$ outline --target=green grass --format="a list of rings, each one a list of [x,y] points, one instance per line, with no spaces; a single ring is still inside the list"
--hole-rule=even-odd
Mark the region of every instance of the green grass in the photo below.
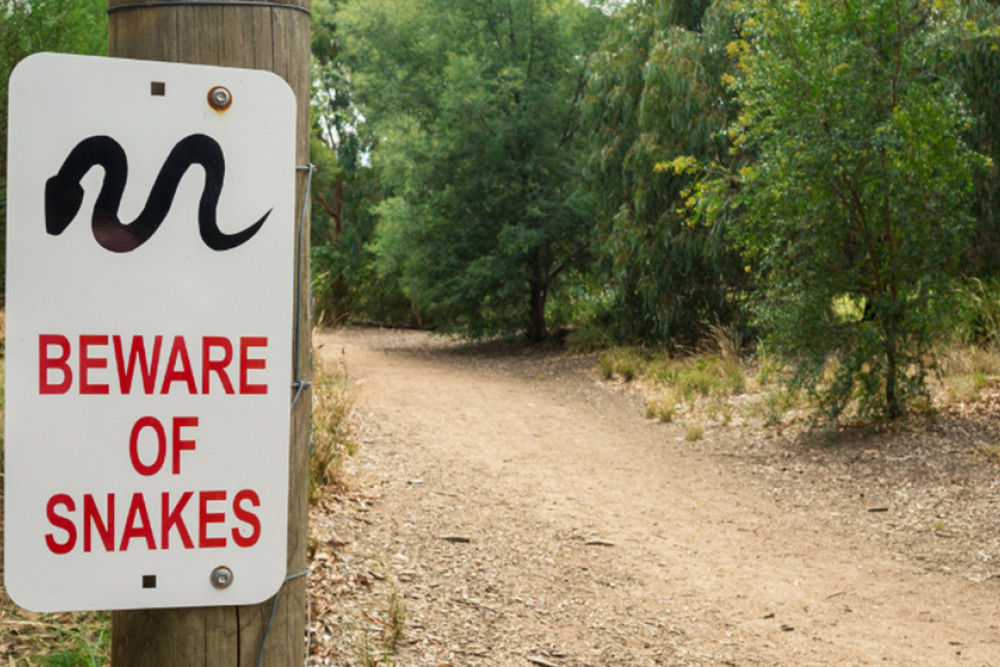
[[[958,337],[965,342],[983,346],[993,346],[1000,345],[1000,278],[994,278],[984,281],[974,278],[955,291],[957,317],[952,326]]]
[[[783,387],[776,387],[765,393],[759,405],[759,409],[765,425],[768,426],[774,426],[780,423],[784,415],[798,399],[798,393]]]
[[[675,421],[680,412],[686,413],[697,412],[701,417],[724,424],[732,423],[734,411],[730,403],[732,397],[744,393],[748,385],[745,366],[739,356],[728,329],[711,327],[712,335],[706,346],[711,350],[675,357],[665,350],[649,350],[632,347],[617,347],[609,349],[599,355],[600,373],[606,379],[619,379],[628,382],[638,379],[642,381],[642,390],[646,397],[645,417],[665,422]]]
[[[0,664],[30,667],[102,667],[109,664],[111,647],[111,618],[108,612],[90,612],[47,614],[36,614],[19,608],[8,598],[5,590],[0,593]]]
[[[565,342],[567,352],[571,354],[585,354],[607,349],[610,344],[610,339],[604,331],[594,326],[588,326],[571,331],[566,337]]]
[[[669,389],[688,403],[693,403],[700,398],[715,397],[727,397],[743,393],[746,388],[746,381],[743,369],[739,361],[724,358],[714,354],[701,354],[680,358],[672,358],[661,354],[644,365],[642,375],[662,387]]]

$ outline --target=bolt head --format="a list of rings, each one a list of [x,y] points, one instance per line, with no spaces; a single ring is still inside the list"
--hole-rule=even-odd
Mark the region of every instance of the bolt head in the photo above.
[[[234,577],[232,570],[225,566],[219,566],[212,571],[210,579],[213,586],[219,589],[224,589],[231,585]]]
[[[209,91],[208,98],[209,105],[214,109],[221,111],[227,110],[232,105],[232,94],[225,86],[216,86]]]

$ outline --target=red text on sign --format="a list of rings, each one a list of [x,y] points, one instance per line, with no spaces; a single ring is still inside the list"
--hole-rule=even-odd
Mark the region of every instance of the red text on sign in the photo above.
[[[251,489],[243,489],[231,495],[226,490],[188,491],[180,493],[142,494],[106,494],[101,503],[95,494],[85,494],[78,500],[66,493],[51,495],[46,506],[46,517],[53,530],[45,535],[45,545],[56,556],[79,550],[87,554],[93,551],[126,552],[130,549],[167,550],[172,548],[195,549],[226,548],[230,542],[241,548],[254,547],[261,535],[261,522],[255,511],[260,505],[259,495]]]
[[[76,393],[83,395],[109,395],[114,387],[121,396],[135,393],[148,395],[179,393],[192,395],[218,393],[248,395],[267,394],[268,385],[260,382],[258,373],[266,371],[268,338],[264,336],[225,337],[221,336],[202,336],[189,340],[183,336],[175,336],[167,343],[163,335],[149,336],[133,335],[130,341],[119,335],[80,335],[74,339],[60,334],[43,334],[38,337],[39,394],[46,395]]]
[[[165,462],[168,448],[165,428],[159,420],[151,416],[144,416],[135,422],[131,430],[129,441],[129,456],[133,468],[143,476],[153,476],[161,470]],[[176,475],[180,474],[180,457],[182,451],[191,451],[195,449],[196,441],[183,438],[181,429],[198,426],[198,418],[193,416],[186,417],[174,417],[172,421],[172,474]],[[141,440],[144,432],[147,436],[151,434],[155,444],[156,455],[151,464],[144,460],[140,453]]]

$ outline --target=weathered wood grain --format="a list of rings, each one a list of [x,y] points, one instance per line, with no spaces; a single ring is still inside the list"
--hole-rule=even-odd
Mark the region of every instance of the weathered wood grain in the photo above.
[[[154,0],[149,5],[109,12],[109,56],[262,69],[281,75],[291,86],[298,102],[296,164],[308,164],[310,29],[309,14],[292,8],[213,4],[180,6],[160,5]],[[233,607],[120,611],[113,615],[113,665],[173,666],[255,666],[273,601],[269,600],[257,605]],[[311,392],[307,389],[301,394],[293,410],[290,439],[289,514],[287,573],[291,576],[306,570],[308,469]],[[300,665],[304,663],[306,577],[297,577],[283,586],[265,648],[263,664],[270,666]],[[308,205],[304,219],[296,210],[295,231],[305,246],[298,250],[303,261],[298,262],[300,299],[297,379],[311,381],[308,255]],[[297,207],[302,205],[306,175],[300,171],[297,183]],[[309,8],[311,0],[271,0],[277,4]],[[130,4],[135,0],[109,0],[109,9]],[[298,234],[300,218],[306,227]]]

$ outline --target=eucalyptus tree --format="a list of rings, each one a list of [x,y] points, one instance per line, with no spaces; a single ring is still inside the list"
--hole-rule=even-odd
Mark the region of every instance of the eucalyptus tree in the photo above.
[[[575,0],[349,0],[339,24],[347,39],[352,84],[362,114],[378,139],[371,156],[387,198],[380,204],[374,247],[381,274],[395,276],[422,313],[442,328],[476,336],[522,329],[533,341],[547,336],[546,301],[559,280],[587,251],[591,213],[585,191],[579,187],[579,118],[585,66],[604,25],[604,14]]]
[[[995,168],[981,171],[975,179],[972,213],[975,219],[975,232],[965,254],[966,268],[970,275],[978,277],[1000,276],[1000,171],[995,167],[1000,158],[1000,47],[1000,3],[995,0],[966,0],[970,19],[975,23],[977,30],[962,42],[956,60],[956,73],[968,98],[972,120],[963,135],[970,146],[993,160]]]
[[[408,316],[408,305],[394,285],[377,277],[370,243],[374,237],[375,210],[380,198],[376,177],[364,158],[371,145],[371,136],[364,131],[363,121],[354,102],[350,77],[347,70],[339,13],[342,3],[338,0],[312,0],[312,113],[311,160],[315,168],[311,190],[313,200],[311,234],[314,311],[324,322],[340,322],[352,317],[398,321]]]
[[[732,130],[756,160],[736,178],[742,214],[735,219],[735,237],[759,265],[763,289],[757,313],[769,349],[795,364],[797,376],[832,418],[853,407],[861,414],[897,418],[922,391],[937,316],[947,302],[947,285],[970,234],[969,198],[975,169],[987,163],[961,140],[969,120],[955,72],[955,51],[967,34],[964,12],[955,0],[748,0],[743,4],[745,37],[730,48],[742,54],[739,77],[734,82],[742,112]],[[732,192],[732,182],[717,179],[700,189],[701,208],[715,207]]]
[[[736,70],[736,61],[726,49],[739,30],[729,1],[691,0],[640,0],[622,7],[591,66],[587,98],[587,122],[591,135],[590,179],[598,198],[598,230],[610,280],[611,320],[620,338],[652,342],[665,340],[695,342],[709,324],[729,324],[740,316],[742,299],[750,277],[726,236],[726,221],[719,216],[707,225],[696,223],[684,204],[694,177],[686,170],[656,168],[681,157],[706,167],[733,164],[726,128],[737,109],[722,80]]]

